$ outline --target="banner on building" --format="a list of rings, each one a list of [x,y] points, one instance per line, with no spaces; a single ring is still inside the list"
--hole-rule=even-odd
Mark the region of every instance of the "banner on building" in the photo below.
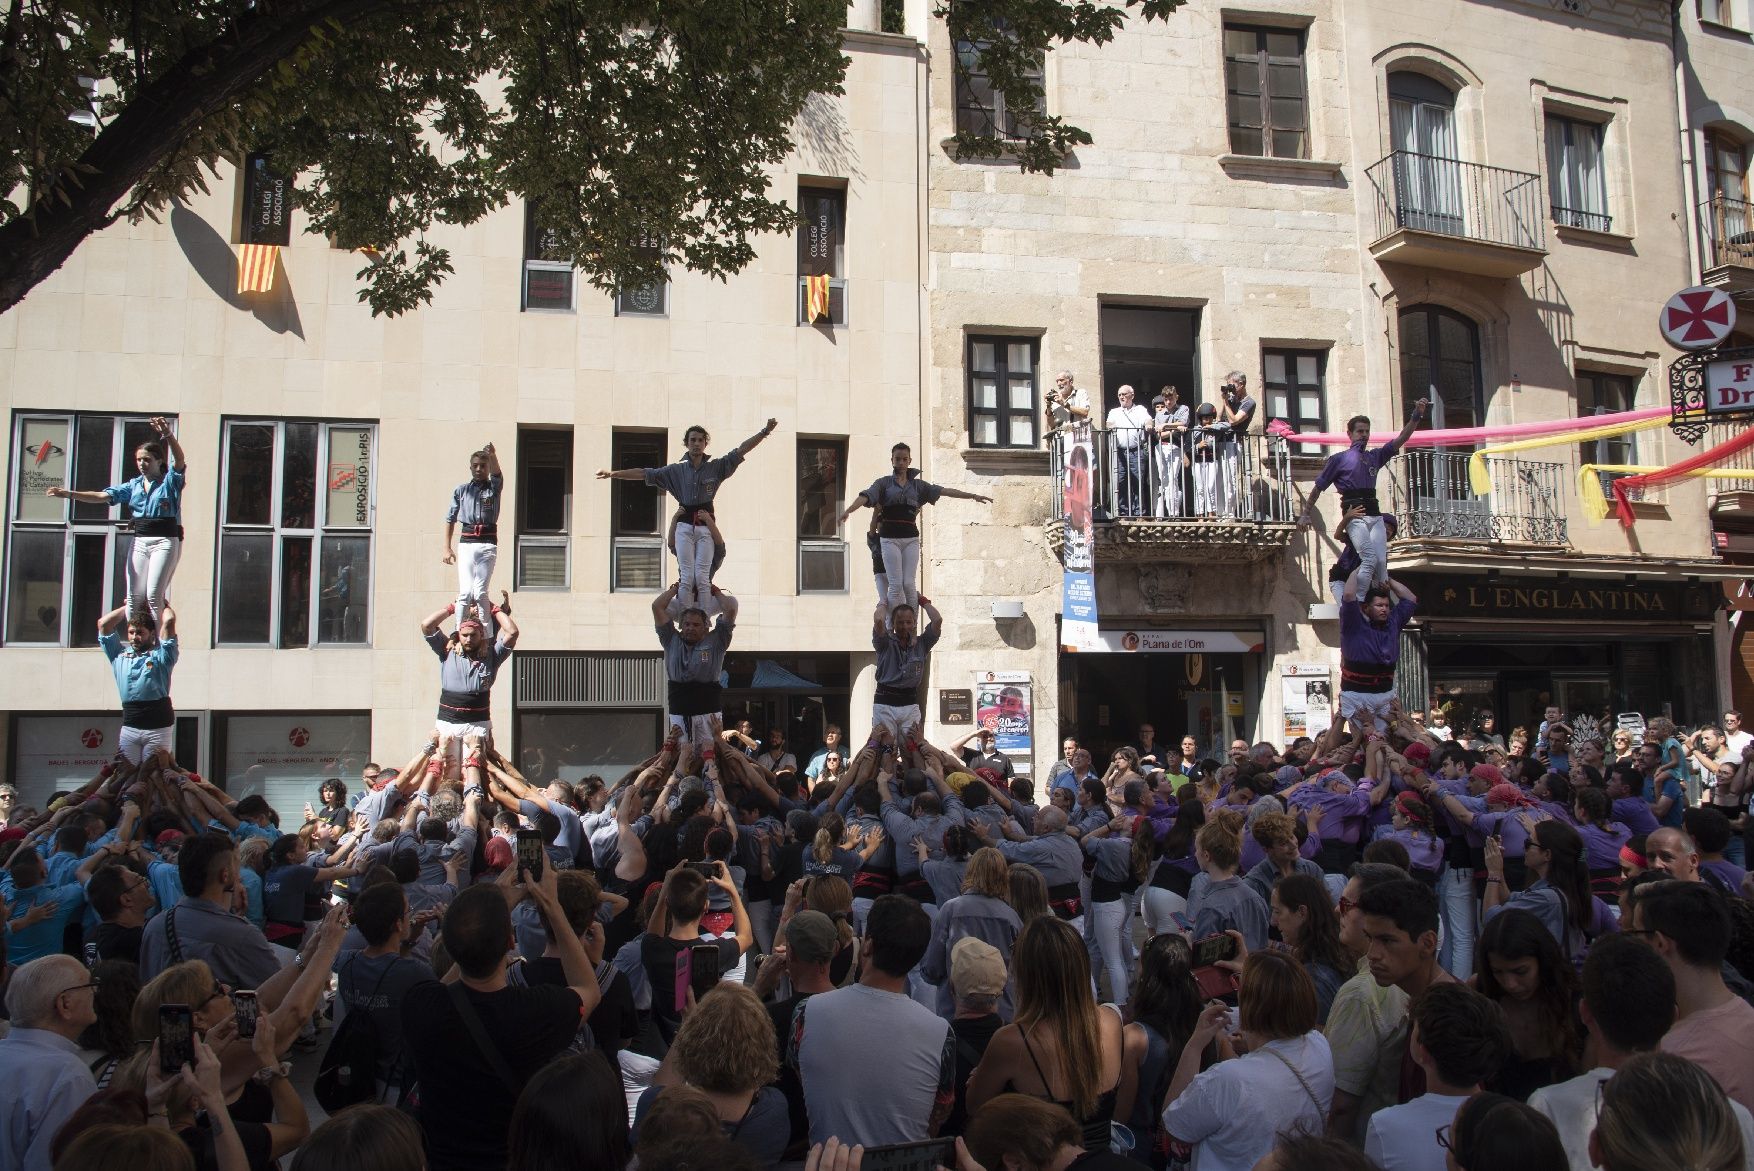
[[[1028,775],[1031,771],[1033,748],[1032,721],[1032,681],[1028,672],[988,672],[975,673],[975,695],[976,721],[980,727],[993,729],[995,736],[995,750],[1009,757],[1017,773]]]
[[[1264,638],[1259,632],[1214,630],[1106,629],[1100,631],[1095,649],[1108,652],[1137,653],[1210,654],[1259,653],[1264,649]],[[1199,682],[1196,677],[1188,682]]]
[[[1333,697],[1330,666],[1320,663],[1289,663],[1282,668],[1282,700],[1285,743],[1303,736],[1318,737],[1331,727]]]
[[[1093,563],[1092,472],[1093,463],[1091,433],[1087,426],[1071,426],[1057,436],[1063,452],[1063,586],[1061,632],[1062,648],[1069,651],[1104,649],[1099,628]]]
[[[243,172],[244,192],[241,242],[250,245],[268,245],[287,248],[290,244],[291,182],[289,178],[274,171],[266,154],[257,153],[247,156]]]
[[[66,501],[47,496],[48,489],[68,487],[68,463],[69,421],[63,417],[50,418],[26,418],[20,423],[21,456],[14,460],[14,517],[21,521],[64,523],[67,516]]]

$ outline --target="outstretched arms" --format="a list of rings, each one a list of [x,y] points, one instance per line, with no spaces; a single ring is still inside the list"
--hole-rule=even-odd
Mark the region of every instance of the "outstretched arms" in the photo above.
[[[770,417],[763,429],[744,441],[737,449],[741,454],[745,456],[773,432],[777,426],[777,419]]]

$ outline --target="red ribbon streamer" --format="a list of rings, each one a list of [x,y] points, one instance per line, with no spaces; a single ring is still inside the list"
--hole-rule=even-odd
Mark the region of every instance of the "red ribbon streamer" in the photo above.
[[[1636,523],[1629,496],[1632,491],[1661,485],[1684,477],[1690,472],[1713,465],[1736,453],[1754,446],[1754,427],[1720,444],[1658,471],[1631,476],[1614,480],[1611,485],[1615,499],[1617,517],[1625,528]]]

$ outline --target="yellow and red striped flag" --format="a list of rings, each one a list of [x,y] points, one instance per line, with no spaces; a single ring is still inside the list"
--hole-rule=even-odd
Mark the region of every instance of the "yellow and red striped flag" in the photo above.
[[[827,274],[806,276],[806,299],[805,314],[807,322],[814,322],[829,315],[830,307],[830,278]]]
[[[238,294],[267,292],[273,289],[279,247],[274,245],[254,244],[243,244],[240,248],[238,264],[238,281],[237,290]]]

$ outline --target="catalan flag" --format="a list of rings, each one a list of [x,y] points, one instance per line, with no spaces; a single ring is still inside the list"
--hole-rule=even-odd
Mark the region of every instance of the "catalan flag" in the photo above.
[[[830,277],[825,274],[820,275],[809,275],[805,276],[806,288],[805,317],[807,324],[829,317],[830,307]]]
[[[273,289],[279,248],[275,245],[255,244],[243,244],[240,248],[238,264],[238,281],[237,290],[238,294],[267,292]]]

